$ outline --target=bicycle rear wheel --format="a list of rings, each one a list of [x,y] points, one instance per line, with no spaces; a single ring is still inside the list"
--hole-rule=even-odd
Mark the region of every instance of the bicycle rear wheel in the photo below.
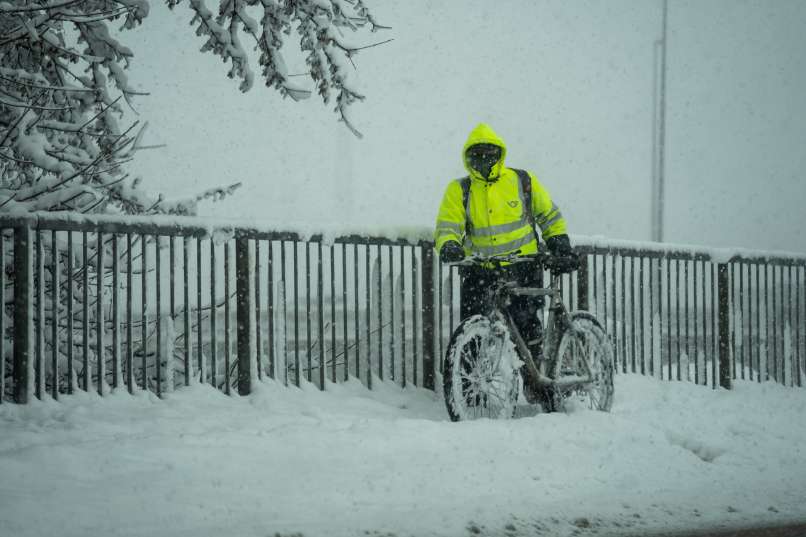
[[[518,368],[521,364],[506,327],[499,323],[493,323],[486,316],[476,315],[464,320],[457,328],[451,337],[444,362],[443,373],[443,384],[445,403],[452,421],[469,420],[481,418],[506,419],[513,417],[518,397]]]
[[[614,368],[614,358],[612,346],[602,326],[594,316],[586,312],[572,312],[572,325],[562,335],[558,349],[558,361],[554,372],[557,379],[565,375],[585,375],[584,358],[588,361],[593,379],[588,385],[566,392],[559,392],[556,404],[559,408],[565,400],[571,399],[593,410],[608,411],[612,408],[614,392],[613,380]]]

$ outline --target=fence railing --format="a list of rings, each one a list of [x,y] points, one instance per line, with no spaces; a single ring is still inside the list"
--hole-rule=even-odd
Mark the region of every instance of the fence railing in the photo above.
[[[591,311],[603,322],[614,346],[618,372],[646,374],[669,380],[684,380],[714,386],[730,387],[732,379],[773,380],[784,384],[802,386],[806,369],[806,256],[761,254],[743,250],[739,251],[706,249],[687,246],[604,240],[576,237],[575,244],[583,259],[582,269],[573,277],[563,277],[564,300],[578,309]],[[436,292],[443,315],[437,317],[438,352],[441,356],[451,332],[458,322],[454,308],[445,308],[458,293],[459,279],[455,272],[438,267],[438,280],[443,284]]]
[[[790,385],[802,385],[806,355],[803,325],[804,321],[806,258],[798,256],[762,255],[746,252],[696,250],[682,247],[650,248],[619,247],[611,244],[587,247],[589,265],[593,272],[590,308],[607,319],[609,333],[613,336],[621,371],[651,374],[672,380],[690,380],[698,383],[729,387],[732,379],[771,380]]]
[[[326,390],[327,384],[357,377],[371,389],[374,378],[433,389],[448,338],[459,321],[459,279],[455,270],[436,262],[426,233],[402,238],[343,236],[332,239],[231,224],[212,225],[200,219],[87,217],[48,214],[0,217],[0,287],[4,292],[4,308],[0,320],[0,399],[20,402],[82,390],[104,394],[110,389],[147,389],[160,395],[180,384],[207,382],[226,392],[250,393],[253,381],[268,377],[296,385],[307,380]],[[795,256],[764,256],[576,238],[577,247],[583,255],[583,269],[563,280],[563,295],[574,307],[593,311],[605,324],[615,346],[618,370],[729,387],[732,378],[769,379],[800,387],[804,378],[806,258]]]

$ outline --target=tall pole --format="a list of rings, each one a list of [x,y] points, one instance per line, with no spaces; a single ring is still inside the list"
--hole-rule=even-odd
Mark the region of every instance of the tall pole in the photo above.
[[[659,242],[664,241],[664,215],[665,193],[665,164],[666,114],[666,86],[667,64],[667,36],[668,0],[662,0],[662,36],[660,42],[660,61],[659,108],[656,112],[659,117],[657,124],[657,169],[654,190],[655,197],[653,205],[653,240]]]

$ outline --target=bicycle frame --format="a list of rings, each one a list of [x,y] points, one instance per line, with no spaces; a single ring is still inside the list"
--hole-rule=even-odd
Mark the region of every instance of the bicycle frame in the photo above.
[[[560,288],[560,276],[552,274],[550,287],[528,287],[518,286],[516,282],[500,282],[492,287],[487,297],[490,308],[488,315],[492,318],[504,323],[508,328],[519,355],[528,371],[530,377],[542,388],[553,387],[565,391],[580,387],[594,381],[588,358],[583,356],[583,375],[566,375],[559,378],[559,363],[557,355],[561,338],[565,331],[573,328],[570,314],[562,300]],[[508,310],[507,306],[511,295],[534,296],[543,296],[548,298],[548,316],[544,333],[544,352],[543,359],[535,360]],[[552,371],[546,371],[549,365],[553,366]]]

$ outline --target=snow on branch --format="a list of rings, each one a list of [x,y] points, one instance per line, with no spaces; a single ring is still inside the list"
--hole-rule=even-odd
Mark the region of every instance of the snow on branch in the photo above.
[[[361,136],[350,119],[349,106],[365,98],[350,81],[350,72],[355,69],[353,57],[361,50],[385,43],[390,40],[363,46],[352,45],[344,40],[343,29],[355,32],[366,27],[372,32],[388,28],[378,24],[362,0],[220,0],[217,16],[207,6],[207,0],[187,0],[194,14],[190,24],[196,28],[196,34],[206,38],[201,50],[214,53],[230,64],[228,77],[240,79],[240,91],[248,91],[254,85],[254,75],[249,66],[249,56],[242,42],[245,38],[254,42],[254,47],[258,52],[258,62],[265,85],[278,91],[284,97],[300,100],[310,97],[311,90],[291,80],[282,50],[287,37],[295,31],[299,38],[299,48],[304,54],[308,75],[325,103],[329,103],[333,94],[337,94],[334,110],[349,129],[357,136]],[[177,6],[182,0],[166,0],[170,8]],[[260,22],[248,14],[262,11]]]
[[[0,0],[0,211],[72,211],[81,213],[192,214],[202,200],[215,200],[231,194],[239,184],[213,189],[177,202],[141,190],[140,180],[126,174],[125,166],[140,148],[144,125],[121,125],[124,118],[123,102],[132,106],[133,97],[145,94],[130,83],[127,68],[135,53],[108,26],[122,19],[122,29],[133,29],[147,17],[150,8],[147,0]],[[257,52],[258,71],[265,85],[294,100],[307,99],[313,91],[290,73],[282,46],[295,33],[309,79],[326,105],[333,102],[335,112],[355,135],[361,137],[349,115],[350,106],[365,98],[352,79],[355,55],[362,50],[388,41],[359,45],[350,42],[345,35],[365,29],[372,33],[382,29],[362,0],[187,0],[196,34],[205,39],[201,50],[212,52],[229,64],[228,77],[239,80],[241,91],[248,91],[256,82],[248,45]],[[165,0],[172,9],[182,0]]]
[[[0,211],[69,211],[81,213],[156,214],[165,213],[192,214],[200,200],[217,199],[232,192],[235,187],[224,187],[196,195],[192,203],[167,203],[162,196],[148,193],[140,188],[140,180],[126,174],[125,167],[139,148],[145,124],[120,125],[124,113],[121,104],[142,93],[130,84],[126,70],[135,53],[110,32],[109,24],[122,18],[124,29],[136,27],[148,15],[148,0],[54,0],[34,3],[27,0],[0,0],[0,179]]]

